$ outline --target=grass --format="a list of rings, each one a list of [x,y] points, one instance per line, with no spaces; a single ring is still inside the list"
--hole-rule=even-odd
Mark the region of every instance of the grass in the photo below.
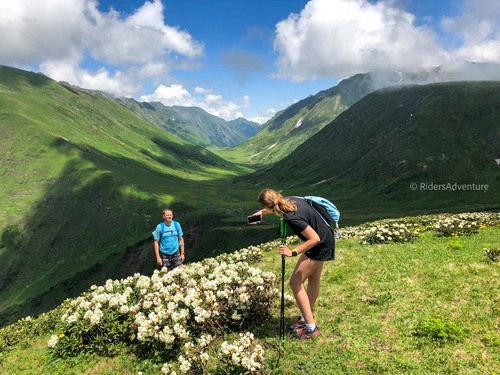
[[[468,374],[474,372],[492,374],[498,371],[500,336],[497,329],[500,322],[498,288],[499,264],[489,262],[483,252],[484,243],[500,240],[500,231],[497,227],[482,230],[476,235],[463,239],[464,247],[458,251],[450,247],[450,238],[437,238],[428,232],[413,244],[359,245],[355,239],[338,242],[337,260],[326,264],[322,278],[322,287],[316,308],[316,316],[322,331],[322,337],[307,344],[290,341],[286,342],[286,353],[276,373],[320,373],[324,372],[349,374],[372,373],[453,373]],[[296,360],[304,357],[303,351],[316,354],[307,361]],[[450,335],[449,340],[441,338],[448,330],[457,332]],[[299,313],[291,308],[287,313],[291,318]],[[289,264],[287,268],[289,274],[293,264]],[[427,333],[423,327],[429,326]]]
[[[412,243],[361,244],[359,237],[341,239],[337,242],[336,261],[325,263],[320,294],[314,312],[322,333],[320,337],[306,342],[299,342],[288,339],[283,345],[284,351],[278,351],[279,301],[276,302],[272,318],[251,329],[265,349],[267,372],[274,374],[406,374],[496,374],[500,367],[500,300],[498,290],[499,264],[485,256],[484,247],[498,247],[500,240],[500,227],[496,226],[482,227],[477,234],[457,237],[438,237],[432,231],[421,231],[418,239]],[[54,332],[41,330],[40,334],[14,345],[11,349],[0,353],[0,372],[7,374],[57,373],[80,374],[158,373],[161,367],[150,362],[137,359],[124,349],[116,357],[106,358],[82,354],[75,358],[54,361],[48,356],[47,339]],[[281,274],[281,261],[275,243],[266,245],[272,249],[264,252],[264,258],[257,264],[263,270]],[[287,320],[295,319],[299,312],[293,304],[286,307]],[[286,279],[290,276],[295,263],[292,258],[286,258]]]

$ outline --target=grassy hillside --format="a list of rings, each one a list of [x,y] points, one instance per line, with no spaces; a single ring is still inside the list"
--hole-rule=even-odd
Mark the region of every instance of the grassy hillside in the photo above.
[[[358,211],[368,215],[372,212],[392,212],[397,216],[406,212],[498,208],[500,200],[500,167],[495,160],[499,158],[500,126],[497,115],[500,110],[500,82],[459,82],[385,89],[368,95],[347,110],[314,136],[281,161],[250,175],[236,178],[235,188],[242,188],[258,184],[283,189],[286,194],[307,194],[311,192],[328,197],[353,214]]]
[[[333,120],[341,113],[369,93],[375,90],[382,85],[394,84],[402,79],[400,75],[395,72],[373,72],[366,74],[358,74],[341,81],[338,85],[301,100],[278,113],[263,126],[255,136],[233,147],[221,150],[213,150],[218,154],[228,160],[245,164],[258,166],[269,165],[284,158]]]
[[[337,241],[335,261],[325,263],[315,314],[322,335],[307,342],[298,342],[287,338],[284,343],[279,341],[279,313],[281,262],[277,241],[242,250],[230,256],[188,265],[180,272],[169,273],[177,286],[165,275],[145,276],[107,282],[90,290],[79,298],[67,301],[60,307],[37,319],[27,319],[0,330],[0,371],[4,374],[82,374],[150,374],[191,371],[195,373],[243,373],[251,365],[253,374],[449,374],[496,374],[500,360],[499,309],[500,303],[498,291],[500,227],[498,214],[462,214],[458,215],[431,215],[374,222],[344,229],[344,238]],[[290,299],[290,288],[286,286],[286,322],[296,319],[298,311]],[[288,257],[285,264],[285,280],[289,278],[296,260]],[[297,242],[295,237],[288,237],[288,244],[293,247]],[[253,333],[242,340],[239,333]],[[161,343],[166,333],[169,344]],[[230,315],[239,311],[240,318]],[[206,313],[217,310],[220,315]],[[251,299],[239,298],[249,294]]]
[[[150,242],[142,243],[150,238],[151,231],[161,218],[161,208],[170,204],[185,226],[187,237],[193,242],[203,243],[204,229],[207,225],[203,221],[207,208],[214,206],[221,182],[242,171],[214,154],[161,131],[100,93],[59,84],[40,74],[29,73],[6,67],[0,67],[0,144],[2,149],[0,195],[0,227],[1,231],[0,260],[0,322],[5,323],[13,318],[43,310],[86,288],[93,282],[139,271],[145,266],[154,267]],[[198,220],[189,234],[192,211]]]

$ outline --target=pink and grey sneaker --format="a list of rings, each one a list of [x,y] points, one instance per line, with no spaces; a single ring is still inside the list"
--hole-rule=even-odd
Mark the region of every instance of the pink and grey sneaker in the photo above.
[[[291,338],[302,340],[310,339],[314,337],[316,337],[320,335],[320,331],[317,325],[313,331],[308,331],[306,327],[303,328],[294,333],[291,334]]]
[[[305,321],[301,320],[300,316],[297,320],[289,325],[286,326],[286,329],[291,332],[303,329],[304,327],[305,329]]]

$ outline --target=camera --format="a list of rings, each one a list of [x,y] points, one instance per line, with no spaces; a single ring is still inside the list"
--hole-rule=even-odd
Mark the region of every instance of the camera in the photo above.
[[[259,214],[255,214],[247,217],[248,224],[251,224],[258,223],[262,220],[262,216]]]

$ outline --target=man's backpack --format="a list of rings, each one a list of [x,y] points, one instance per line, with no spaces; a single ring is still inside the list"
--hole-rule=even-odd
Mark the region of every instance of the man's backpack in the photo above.
[[[339,227],[338,223],[340,219],[340,212],[336,206],[332,202],[325,198],[316,196],[305,196],[304,198],[309,205],[317,212],[326,223],[334,232],[336,237],[340,237],[338,229]]]

